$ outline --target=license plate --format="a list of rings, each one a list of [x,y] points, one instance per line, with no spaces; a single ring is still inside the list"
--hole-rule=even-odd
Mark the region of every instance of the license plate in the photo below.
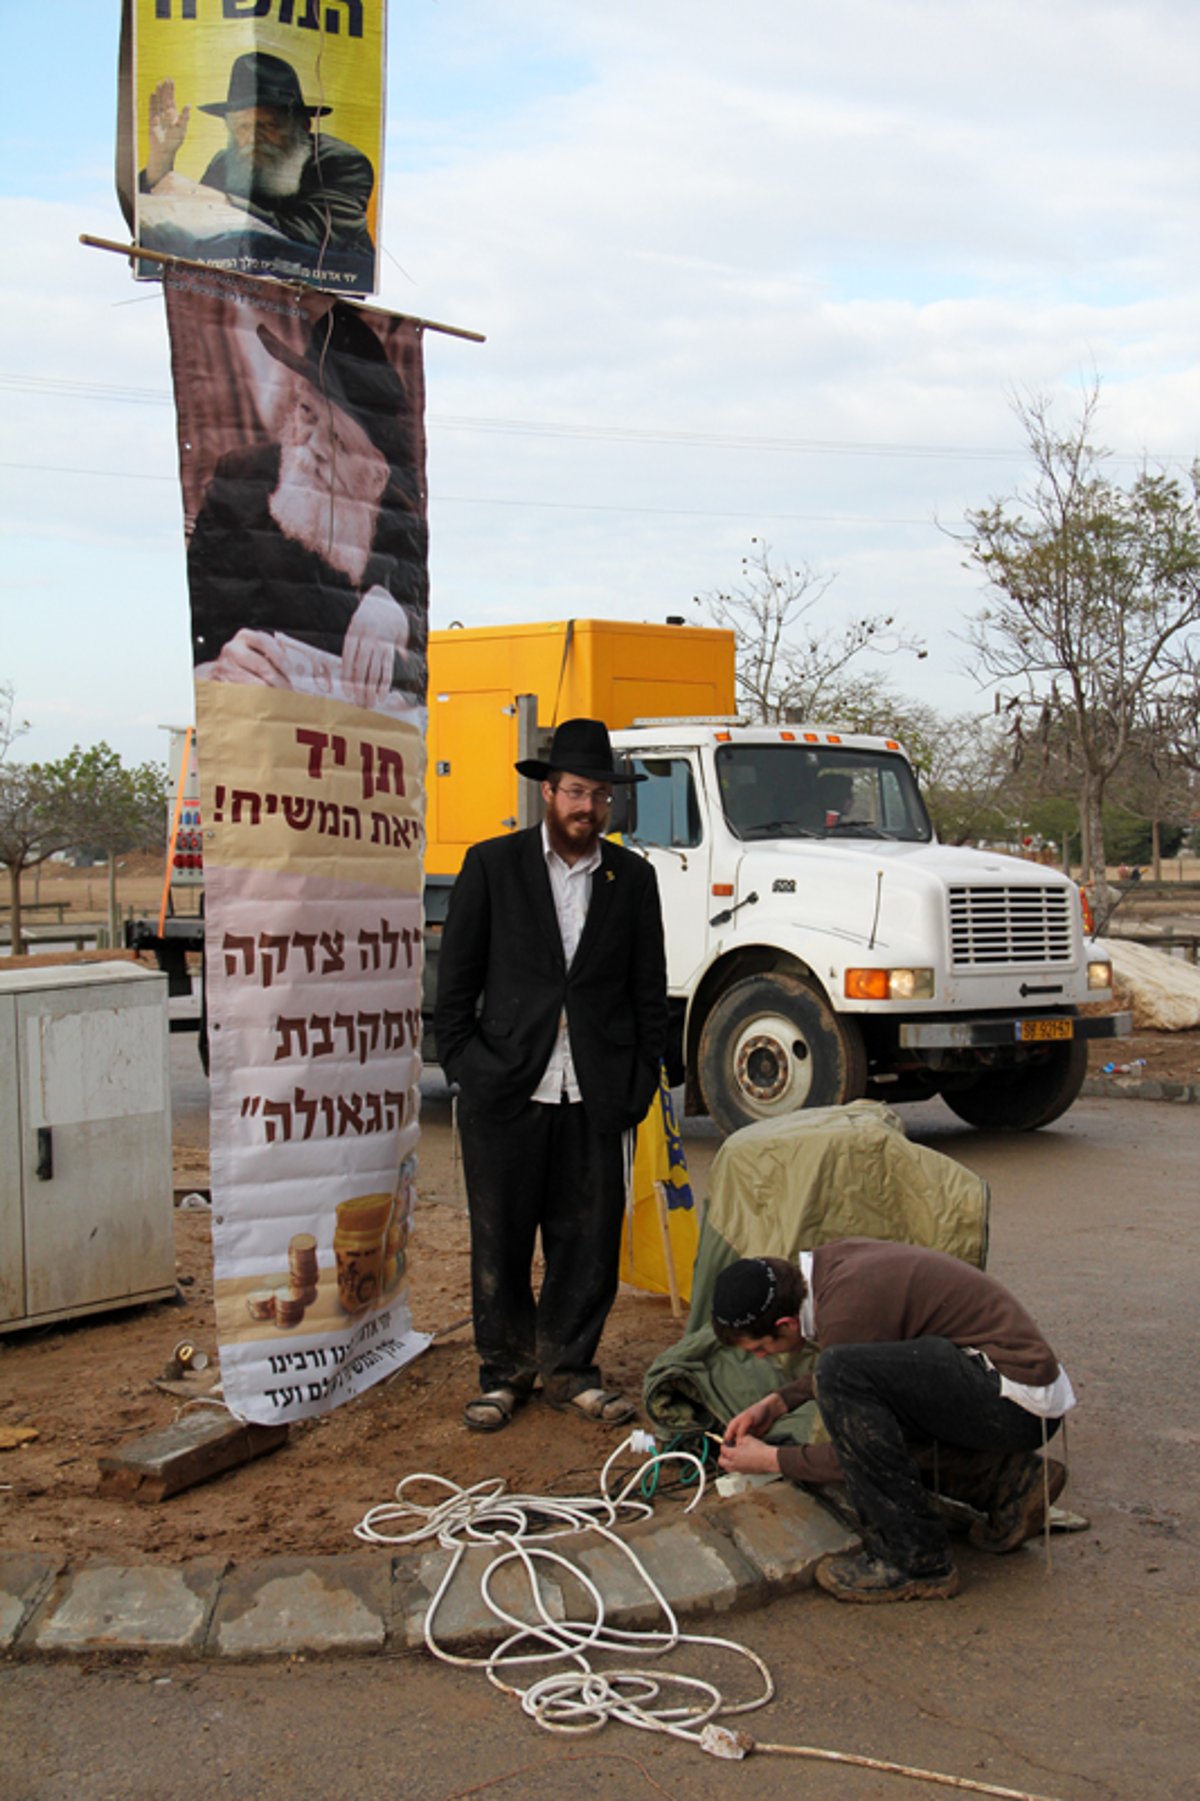
[[[1037,1042],[1070,1040],[1073,1036],[1073,1021],[1069,1019],[1027,1019],[1019,1022],[1019,1037],[1022,1042]]]

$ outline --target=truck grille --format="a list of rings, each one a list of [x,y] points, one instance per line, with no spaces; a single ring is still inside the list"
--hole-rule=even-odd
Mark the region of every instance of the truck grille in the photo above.
[[[1070,963],[1073,954],[1070,912],[1071,894],[1067,888],[1013,887],[950,887],[949,896],[952,965],[957,968]]]

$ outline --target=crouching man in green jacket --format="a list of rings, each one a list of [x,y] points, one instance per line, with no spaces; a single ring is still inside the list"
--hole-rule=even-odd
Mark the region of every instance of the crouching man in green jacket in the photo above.
[[[906,1244],[850,1237],[801,1253],[797,1264],[778,1258],[741,1259],[721,1272],[714,1285],[711,1320],[718,1339],[761,1358],[816,1347],[816,1370],[770,1395],[730,1420],[719,1460],[724,1471],[777,1472],[796,1482],[842,1481],[859,1519],[865,1549],[859,1554],[826,1557],[816,1570],[817,1583],[840,1600],[869,1602],[952,1597],[960,1588],[943,1513],[922,1476],[931,1473],[939,1492],[976,1510],[970,1540],[981,1549],[1003,1554],[1039,1532],[1067,1477],[1062,1463],[1036,1455],[1076,1403],[1069,1379],[1031,1316],[997,1279],[951,1256]],[[829,1436],[829,1444],[776,1446],[763,1441],[776,1420],[814,1397]]]

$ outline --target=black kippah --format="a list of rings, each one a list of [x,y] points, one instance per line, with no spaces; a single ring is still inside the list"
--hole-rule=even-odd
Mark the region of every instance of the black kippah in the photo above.
[[[744,1329],[760,1319],[774,1305],[777,1287],[776,1274],[765,1259],[741,1259],[720,1272],[714,1284],[712,1304],[713,1323],[734,1330]]]

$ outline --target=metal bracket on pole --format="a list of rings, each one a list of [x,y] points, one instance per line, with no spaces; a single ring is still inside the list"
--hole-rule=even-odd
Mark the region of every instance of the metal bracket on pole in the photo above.
[[[549,749],[550,731],[538,727],[538,697],[534,694],[520,694],[516,699],[518,760],[544,757]],[[542,815],[541,797],[538,786],[525,778],[519,778],[518,807],[518,827],[523,828],[539,823]]]

